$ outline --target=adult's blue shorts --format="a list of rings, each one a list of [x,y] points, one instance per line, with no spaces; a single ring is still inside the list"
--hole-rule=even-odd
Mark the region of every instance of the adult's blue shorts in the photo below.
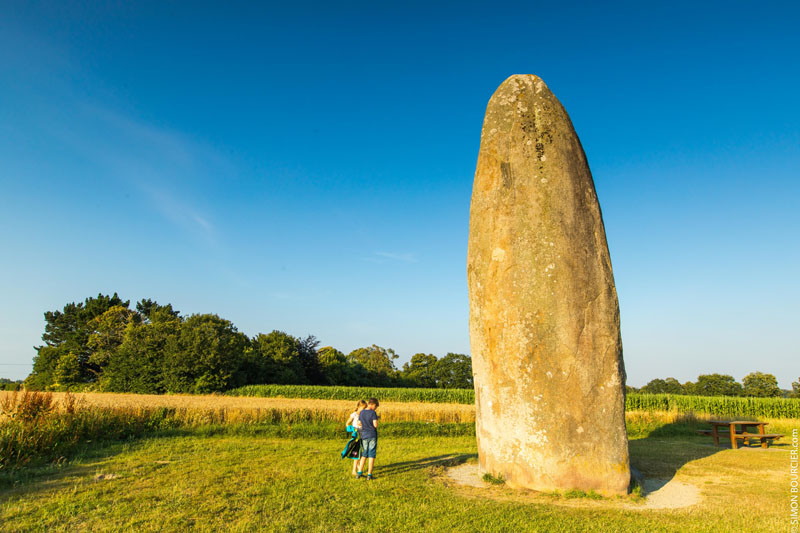
[[[362,452],[361,456],[367,458],[376,458],[377,444],[377,438],[367,438],[362,440]]]

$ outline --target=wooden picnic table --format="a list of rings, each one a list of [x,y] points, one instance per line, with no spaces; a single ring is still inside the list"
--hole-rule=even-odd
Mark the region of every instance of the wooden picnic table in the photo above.
[[[760,440],[762,448],[767,448],[770,441],[781,437],[782,435],[765,433],[765,426],[769,424],[764,422],[749,420],[709,420],[712,428],[710,433],[714,440],[714,445],[719,446],[720,428],[727,428],[731,443],[732,449],[737,449],[738,445],[737,440],[742,439],[744,444],[751,439],[755,439]],[[752,433],[748,432],[748,428],[757,428],[757,433]],[[737,426],[741,426],[741,431],[737,431]]]

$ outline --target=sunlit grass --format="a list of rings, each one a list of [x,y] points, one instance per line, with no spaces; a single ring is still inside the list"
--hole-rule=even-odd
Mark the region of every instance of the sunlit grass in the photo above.
[[[720,450],[706,445],[700,438],[642,439],[631,441],[631,459],[647,476],[670,477],[701,487],[703,499],[697,506],[684,509],[649,511],[623,499],[582,497],[553,499],[552,495],[510,489],[501,485],[483,489],[454,486],[443,476],[444,466],[467,460],[477,452],[472,437],[403,439],[381,437],[375,481],[352,480],[349,461],[338,459],[343,441],[329,439],[293,440],[239,436],[150,438],[99,449],[67,465],[37,470],[13,488],[0,491],[0,520],[9,530],[106,530],[173,531],[191,529],[203,531],[654,531],[757,531],[782,530],[788,482],[785,470],[788,454],[784,451],[748,451]]]

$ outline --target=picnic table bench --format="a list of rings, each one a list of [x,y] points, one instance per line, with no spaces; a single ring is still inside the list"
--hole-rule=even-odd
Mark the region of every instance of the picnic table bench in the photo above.
[[[784,436],[781,434],[766,434],[764,427],[769,424],[758,421],[716,420],[709,420],[712,427],[710,430],[697,430],[698,434],[713,436],[715,446],[720,446],[719,435],[728,436],[730,439],[732,449],[738,449],[738,441],[742,440],[744,445],[749,445],[750,440],[759,440],[762,448],[767,448],[772,441],[779,439]],[[748,428],[757,428],[758,432],[754,433],[748,432]],[[741,431],[737,431],[737,426],[741,426]],[[725,435],[725,429],[729,430]],[[719,431],[721,427],[723,431]]]

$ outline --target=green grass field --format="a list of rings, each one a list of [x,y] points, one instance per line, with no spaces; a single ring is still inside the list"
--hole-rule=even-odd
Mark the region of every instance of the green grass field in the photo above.
[[[701,437],[646,438],[630,441],[632,462],[648,477],[679,480],[701,488],[702,501],[694,507],[670,510],[648,510],[631,499],[568,499],[561,495],[514,491],[501,486],[482,489],[455,485],[443,475],[445,466],[476,460],[474,437],[384,437],[380,442],[375,481],[356,480],[349,477],[350,462],[338,458],[343,439],[292,439],[246,435],[190,435],[153,438],[98,447],[67,464],[24,469],[6,476],[0,495],[0,528],[4,531],[158,531],[163,530],[296,531],[783,531],[788,523],[788,447],[784,445],[767,450],[720,450]]]
[[[706,419],[691,414],[645,410],[626,413],[632,463],[649,480],[667,482],[673,490],[664,509],[653,508],[666,491],[641,498],[600,498],[576,492],[559,494],[512,490],[502,485],[471,487],[456,484],[448,474],[450,467],[471,468],[477,481],[474,423],[429,423],[430,411],[452,409],[452,404],[385,404],[420,416],[382,423],[376,481],[356,480],[349,475],[351,463],[338,458],[345,441],[342,424],[349,407],[340,413],[326,400],[286,401],[298,416],[252,417],[250,411],[276,402],[206,397],[99,396],[90,398],[31,394],[0,397],[0,531],[365,531],[783,531],[789,523],[789,446],[791,432],[800,428],[798,418],[769,419],[769,430],[788,436],[768,449],[716,449],[709,438],[695,435]],[[699,499],[687,507],[675,503],[687,494]],[[179,403],[172,407],[161,405],[165,399]]]

